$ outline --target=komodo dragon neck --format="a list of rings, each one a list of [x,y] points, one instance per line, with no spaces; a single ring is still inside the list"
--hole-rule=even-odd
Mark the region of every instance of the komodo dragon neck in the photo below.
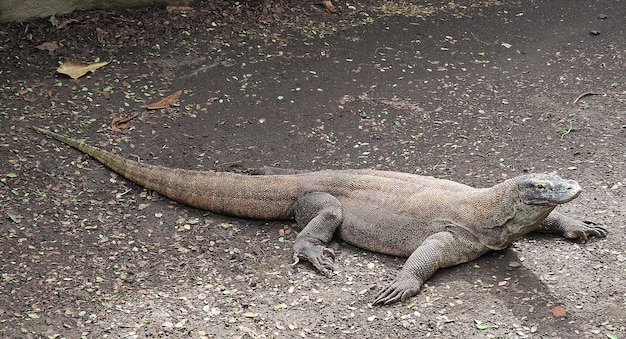
[[[541,223],[556,206],[555,204],[529,204],[520,197],[520,176],[506,181],[489,188],[475,190],[469,200],[468,206],[470,213],[470,217],[476,220],[475,228],[470,231],[487,247],[494,250],[504,249],[520,237],[538,229]]]

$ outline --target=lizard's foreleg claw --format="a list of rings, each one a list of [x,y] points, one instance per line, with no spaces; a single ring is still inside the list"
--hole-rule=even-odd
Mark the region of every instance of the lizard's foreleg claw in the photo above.
[[[297,264],[301,258],[305,259],[312,263],[316,269],[326,276],[330,276],[333,272],[335,255],[333,251],[327,248],[322,246],[317,245],[315,246],[310,246],[301,248],[300,251],[295,251],[293,256],[294,260],[293,265]]]
[[[567,228],[563,234],[564,238],[587,240],[589,236],[603,237],[607,237],[608,231],[604,227],[596,225],[595,223],[587,221],[582,222],[578,222],[574,225]]]
[[[587,235],[591,235],[599,237],[606,237],[608,233],[608,231],[605,227],[601,226],[589,221],[583,221],[583,222],[587,227],[588,228],[584,231]]]

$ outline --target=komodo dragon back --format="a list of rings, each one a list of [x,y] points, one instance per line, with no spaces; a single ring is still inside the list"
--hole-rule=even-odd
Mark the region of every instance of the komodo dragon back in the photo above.
[[[421,286],[437,269],[470,261],[491,250],[504,248],[525,234],[535,231],[556,233],[568,238],[578,238],[586,240],[588,236],[605,237],[607,230],[600,226],[586,224],[556,212],[554,208],[577,197],[582,189],[577,182],[548,174],[527,174],[510,179],[489,188],[478,189],[451,181],[405,173],[369,170],[324,171],[318,172],[281,171],[277,174],[251,176],[229,173],[182,170],[140,163],[45,129],[34,129],[71,146],[93,157],[117,173],[138,184],[179,202],[213,212],[249,218],[279,220],[295,219],[301,230],[294,241],[294,259],[304,258],[322,273],[332,275],[334,267],[334,254],[325,246],[336,234],[351,244],[377,252],[408,257],[395,281],[380,291],[373,303],[377,305],[403,301],[418,293]]]

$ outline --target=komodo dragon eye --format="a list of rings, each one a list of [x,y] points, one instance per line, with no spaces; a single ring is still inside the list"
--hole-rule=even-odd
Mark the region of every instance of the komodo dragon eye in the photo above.
[[[540,190],[542,190],[546,188],[546,184],[544,183],[535,183],[535,188],[536,188]]]

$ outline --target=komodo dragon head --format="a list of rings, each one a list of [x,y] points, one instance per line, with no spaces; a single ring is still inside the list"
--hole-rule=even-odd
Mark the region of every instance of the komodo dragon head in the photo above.
[[[553,174],[529,174],[513,179],[517,181],[519,196],[523,203],[529,205],[543,205],[554,206],[566,203],[578,197],[582,189],[576,181],[564,179],[557,175]]]
[[[481,206],[476,206],[474,215],[481,226],[479,231],[475,230],[473,234],[478,237],[485,246],[495,250],[501,250],[523,235],[538,229],[543,221],[552,211],[558,205],[566,203],[576,198],[580,193],[582,189],[576,181],[564,179],[557,175],[533,173],[515,177],[495,186],[488,190],[487,199],[483,201]]]

